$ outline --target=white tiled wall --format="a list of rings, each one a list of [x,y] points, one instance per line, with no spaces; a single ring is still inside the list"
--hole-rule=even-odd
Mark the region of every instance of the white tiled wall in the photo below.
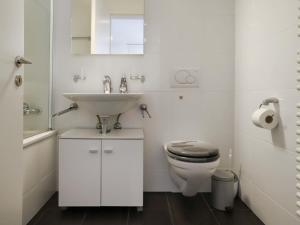
[[[260,218],[268,225],[295,225],[300,223],[295,216],[296,207],[295,203],[296,199],[295,180],[296,170],[295,155],[295,120],[297,96],[295,89],[296,83],[296,55],[298,46],[296,34],[297,10],[297,0],[236,0],[236,67],[235,90],[235,133],[234,164],[235,170],[241,173],[241,195],[243,199]],[[263,99],[272,96],[277,97],[281,100],[278,109],[282,118],[278,128],[272,132],[255,127],[251,121],[251,116]]]
[[[122,127],[143,127],[145,131],[145,191],[177,191],[169,178],[166,160],[161,149],[163,143],[170,140],[198,138],[212,143],[219,146],[222,154],[222,166],[228,166],[228,150],[233,147],[233,142],[234,66],[234,0],[146,0],[145,5],[146,24],[145,35],[147,39],[144,56],[71,56],[70,25],[70,0],[54,0],[54,7],[54,100],[54,112],[69,106],[70,102],[62,97],[63,92],[102,92],[102,80],[105,73],[112,76],[114,91],[118,90],[120,78],[123,73],[144,74],[147,80],[144,84],[134,81],[129,81],[129,91],[139,90],[145,92],[145,96],[142,102],[147,103],[153,119],[142,119],[139,110],[132,110],[121,117]],[[86,103],[80,105],[80,111],[70,113],[55,119],[54,124],[56,129],[65,129],[75,127],[95,127],[96,123],[97,105]],[[169,78],[171,71],[183,68],[199,69],[200,89],[169,89]],[[73,82],[72,75],[81,71],[81,67],[87,79],[77,83]],[[179,95],[183,95],[183,100],[179,100]]]

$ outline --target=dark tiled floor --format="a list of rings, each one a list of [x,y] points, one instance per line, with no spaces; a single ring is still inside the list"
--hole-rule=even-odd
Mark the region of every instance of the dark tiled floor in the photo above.
[[[136,208],[114,207],[86,208],[69,208],[65,210],[58,209],[57,194],[55,194],[32,220],[28,225],[264,225],[248,208],[241,200],[236,199],[234,210],[230,214],[213,209],[210,205],[210,194],[198,194],[197,196],[189,198],[176,193],[144,193],[144,208],[143,212],[137,212]]]

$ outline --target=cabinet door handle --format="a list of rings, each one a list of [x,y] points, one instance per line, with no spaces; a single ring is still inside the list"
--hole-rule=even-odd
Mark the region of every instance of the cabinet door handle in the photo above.
[[[98,152],[98,150],[94,150],[92,149],[88,151],[93,154],[99,153]]]
[[[113,153],[113,148],[107,148],[103,150],[104,152],[105,153],[110,154],[108,153]]]

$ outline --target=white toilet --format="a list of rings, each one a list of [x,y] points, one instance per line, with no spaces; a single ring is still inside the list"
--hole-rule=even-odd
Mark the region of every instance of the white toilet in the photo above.
[[[164,149],[169,165],[170,173],[171,177],[174,182],[178,187],[184,196],[193,196],[197,194],[201,187],[205,182],[210,181],[212,175],[217,168],[220,162],[220,157],[218,148],[210,144],[200,141],[176,141],[164,145]]]

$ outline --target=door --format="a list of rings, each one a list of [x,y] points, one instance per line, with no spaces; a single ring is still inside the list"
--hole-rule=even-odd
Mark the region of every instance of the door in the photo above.
[[[72,139],[60,139],[59,142],[59,206],[65,207],[68,206],[100,206],[100,187],[101,165],[101,140]]]
[[[23,67],[17,69],[14,64],[15,57],[19,55],[23,57],[24,51],[24,0],[7,0],[0,3],[0,26],[1,30],[0,39],[0,181],[0,217],[1,225],[21,225],[22,221],[22,142],[23,120],[22,103],[23,87],[15,87],[14,80],[16,75],[23,75]]]
[[[102,179],[101,202],[101,206],[143,206],[143,140],[102,140]]]

